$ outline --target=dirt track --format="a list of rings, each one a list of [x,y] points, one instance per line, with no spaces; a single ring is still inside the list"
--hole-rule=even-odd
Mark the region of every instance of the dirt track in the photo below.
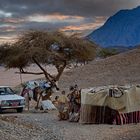
[[[1,140],[120,140],[139,140],[140,138],[140,133],[139,135],[140,128],[140,124],[134,124],[121,126],[107,125],[85,125],[77,123],[71,123],[67,121],[58,121],[57,116],[57,112],[55,111],[51,111],[53,112],[45,113],[31,113],[15,114],[16,113],[8,114],[3,114],[3,116],[0,120],[0,130]]]

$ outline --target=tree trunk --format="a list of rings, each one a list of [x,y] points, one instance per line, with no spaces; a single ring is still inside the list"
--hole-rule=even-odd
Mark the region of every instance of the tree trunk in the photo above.
[[[33,60],[37,65],[43,72],[45,76],[46,79],[51,82],[54,78],[53,76],[48,73],[47,72],[39,63],[34,57],[32,58]]]
[[[58,73],[55,78],[56,81],[60,81],[59,80],[67,64],[66,61],[65,61],[63,66],[59,68],[57,67],[56,66]]]

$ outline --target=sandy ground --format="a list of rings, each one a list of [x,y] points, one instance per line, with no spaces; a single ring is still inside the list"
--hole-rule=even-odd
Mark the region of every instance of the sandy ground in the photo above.
[[[30,111],[29,113],[25,112],[21,114],[12,113],[7,113],[0,116],[0,139],[3,140],[140,140],[140,132],[139,134],[140,128],[140,124],[132,124],[120,126],[121,125],[95,125],[97,124],[91,125],[85,125],[77,123],[73,123],[66,121],[58,121],[57,115],[57,111],[51,111],[47,113],[33,113]]]
[[[32,111],[28,112],[24,111],[25,112],[21,114],[13,113],[5,113],[0,115],[0,140],[140,140],[140,124],[132,124],[120,126],[110,125],[84,125],[77,123],[71,123],[67,121],[58,121],[57,115],[57,111],[52,111],[48,113],[33,113]],[[99,62],[92,62],[85,67],[79,67],[74,70],[66,72],[62,77],[59,83],[60,88],[63,89],[68,88],[72,84],[76,83],[81,87],[79,88],[84,88],[94,86],[113,84],[138,83],[140,82],[139,70],[140,68],[140,49],[139,51],[127,53],[124,55],[120,55],[116,57],[112,57],[108,59],[103,60]],[[14,73],[18,70],[13,69],[6,71],[1,66],[0,71],[0,85],[6,85],[15,86],[21,83],[20,76]],[[39,76],[31,75],[22,75],[22,81],[26,81],[43,77],[43,75]],[[54,74],[56,72],[53,67],[49,67],[49,71]],[[38,69],[34,66],[29,68],[34,71],[38,71]]]
[[[5,68],[1,67],[0,68],[0,85],[4,85],[11,86],[13,87],[18,85],[22,83],[20,82],[26,82],[24,81],[32,80],[44,77],[43,75],[36,75],[22,74],[20,78],[20,74],[16,74],[15,72],[18,72],[18,69],[14,69],[6,70]],[[27,69],[26,70],[34,72],[40,72],[39,68],[36,66],[33,65],[31,66]],[[50,66],[46,67],[51,74],[55,74],[56,73],[56,69],[53,67],[51,66],[49,67]]]

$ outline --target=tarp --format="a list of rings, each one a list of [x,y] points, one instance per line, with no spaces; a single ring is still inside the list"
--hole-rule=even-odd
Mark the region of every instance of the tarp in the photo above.
[[[56,110],[56,108],[53,104],[51,100],[43,100],[45,101],[41,101],[41,103],[43,110]]]

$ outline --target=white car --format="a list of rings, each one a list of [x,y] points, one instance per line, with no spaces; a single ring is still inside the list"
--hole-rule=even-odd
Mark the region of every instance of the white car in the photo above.
[[[5,86],[0,86],[0,112],[2,112],[2,110],[9,109],[16,109],[18,113],[21,113],[22,112],[24,107],[25,107],[25,98],[21,96],[15,94],[13,90],[9,87]]]

